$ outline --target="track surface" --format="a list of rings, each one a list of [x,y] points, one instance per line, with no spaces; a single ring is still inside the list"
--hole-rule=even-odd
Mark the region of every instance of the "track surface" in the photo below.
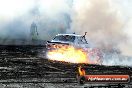
[[[13,87],[20,88],[26,87],[31,88],[40,88],[53,87],[51,88],[66,87],[66,88],[73,87],[79,88],[81,87],[88,86],[90,85],[86,85],[82,86],[78,85],[76,80],[77,68],[79,65],[83,65],[84,67],[88,69],[87,72],[89,74],[130,74],[128,75],[132,76],[132,68],[128,67],[118,66],[101,66],[97,65],[79,64],[75,64],[63,62],[54,61],[46,60],[48,59],[41,57],[45,55],[45,50],[46,52],[45,46],[0,46],[0,87],[10,87],[15,88]]]

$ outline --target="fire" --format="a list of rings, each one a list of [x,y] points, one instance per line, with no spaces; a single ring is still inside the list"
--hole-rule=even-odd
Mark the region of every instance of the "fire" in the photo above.
[[[80,76],[84,76],[86,73],[84,69],[80,66],[79,65],[78,70]]]
[[[88,54],[86,52],[85,53],[83,49],[79,49],[72,47],[74,46],[67,46],[69,45],[65,46],[52,50],[49,50],[47,53],[47,57],[51,60],[63,61],[67,62],[76,63],[89,63]]]

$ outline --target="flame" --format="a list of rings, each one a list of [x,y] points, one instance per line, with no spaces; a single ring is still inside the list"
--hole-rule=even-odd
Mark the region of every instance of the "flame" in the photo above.
[[[76,63],[89,63],[89,60],[87,55],[89,55],[85,52],[84,51],[83,49],[78,49],[73,47],[73,46],[66,45],[64,46],[63,46],[59,48],[53,50],[49,50],[47,53],[47,57],[51,60],[63,61],[67,62]]]
[[[80,66],[79,65],[78,70],[80,76],[84,76],[86,73],[84,69]]]

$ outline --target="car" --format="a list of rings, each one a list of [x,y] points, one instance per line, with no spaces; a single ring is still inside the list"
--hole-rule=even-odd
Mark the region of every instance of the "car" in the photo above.
[[[90,48],[90,45],[87,41],[85,37],[86,33],[85,35],[69,34],[60,34],[56,35],[53,39],[53,40],[47,42],[47,49],[55,49],[62,45],[62,46],[66,45],[70,45],[76,48]]]
[[[82,52],[86,52],[88,57],[90,60],[92,64],[98,63],[96,64],[102,64],[102,55],[99,49],[95,48],[92,48],[90,44],[86,39],[85,37],[86,35],[86,31],[84,35],[78,35],[74,33],[72,34],[59,34],[54,37],[51,41],[47,41],[46,48],[47,46],[47,52],[53,50],[55,50],[67,48],[70,46],[70,47],[74,47],[76,49],[80,49],[84,51]]]

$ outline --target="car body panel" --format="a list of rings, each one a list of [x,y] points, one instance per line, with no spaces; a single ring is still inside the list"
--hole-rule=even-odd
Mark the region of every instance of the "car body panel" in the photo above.
[[[72,34],[58,34],[58,36],[57,34],[53,40],[51,40],[51,42],[46,43],[49,44],[68,44],[73,46],[77,48],[89,48],[90,47],[86,40],[84,36],[80,35]]]

